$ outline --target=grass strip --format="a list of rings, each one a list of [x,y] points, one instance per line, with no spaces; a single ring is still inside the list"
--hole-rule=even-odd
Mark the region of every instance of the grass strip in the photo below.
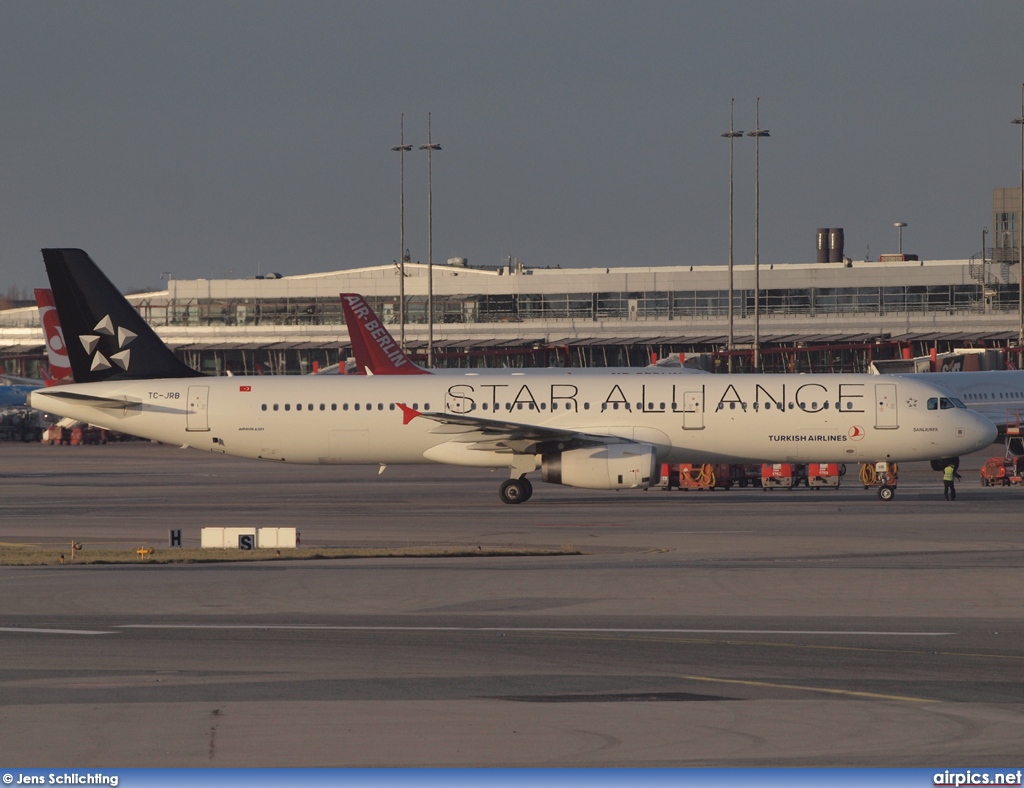
[[[69,546],[18,545],[0,545],[0,566],[59,566],[117,564],[185,564],[332,559],[401,558],[523,557],[578,555],[582,552],[573,545],[566,544],[556,548],[504,546],[334,547],[303,547],[291,549],[244,549],[153,548],[153,552],[140,556],[137,547],[114,548],[108,547],[76,550],[72,560]]]

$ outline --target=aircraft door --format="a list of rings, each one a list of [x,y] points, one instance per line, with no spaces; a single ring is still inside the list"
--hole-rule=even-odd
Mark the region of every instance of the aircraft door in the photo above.
[[[683,393],[683,429],[704,429],[704,400],[703,391],[692,391]]]
[[[208,416],[208,404],[209,386],[189,386],[187,393],[187,431],[209,431]]]
[[[875,429],[898,429],[898,421],[896,383],[875,384],[876,416]]]

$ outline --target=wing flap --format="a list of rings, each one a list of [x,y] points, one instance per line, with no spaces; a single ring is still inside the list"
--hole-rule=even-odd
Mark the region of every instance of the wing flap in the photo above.
[[[438,412],[419,412],[400,404],[405,416],[403,422],[407,424],[415,418],[423,418],[439,425],[431,429],[431,433],[452,435],[451,443],[456,443],[475,451],[511,451],[515,453],[538,453],[545,445],[562,450],[587,446],[635,442],[612,435],[597,435],[568,429],[501,420],[487,419],[469,415]]]

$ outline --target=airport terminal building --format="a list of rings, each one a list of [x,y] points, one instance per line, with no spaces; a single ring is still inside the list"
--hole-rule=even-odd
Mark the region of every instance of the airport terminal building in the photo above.
[[[513,260],[499,266],[474,267],[461,257],[433,266],[408,262],[403,267],[392,264],[293,276],[270,275],[244,279],[169,280],[167,290],[129,296],[140,312],[187,363],[208,373],[302,373],[346,359],[350,348],[338,294],[362,293],[398,339],[404,288],[405,338],[410,352],[423,359],[430,336],[427,325],[428,291],[433,290],[433,355],[437,366],[637,366],[674,353],[704,354],[704,364],[725,367],[729,354],[729,271],[725,265],[600,268],[532,268]],[[965,260],[925,261],[909,255],[883,255],[880,260],[761,265],[758,326],[763,370],[848,371],[865,369],[872,360],[926,354],[931,348],[1016,346],[1019,323],[1018,261],[988,254]],[[9,374],[31,374],[45,347],[35,308],[0,311],[0,349]],[[735,369],[750,368],[755,331],[755,269],[751,264],[734,266],[732,304]]]

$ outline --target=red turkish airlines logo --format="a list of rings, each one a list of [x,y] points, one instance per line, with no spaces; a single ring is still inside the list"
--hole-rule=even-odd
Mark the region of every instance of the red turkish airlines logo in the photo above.
[[[51,366],[56,366],[62,369],[71,369],[61,327],[56,309],[52,306],[40,307],[40,315],[44,328],[44,332],[50,356]]]
[[[865,432],[863,428],[859,426],[852,426],[848,432],[848,436],[850,440],[855,441],[862,440],[865,435]]]

